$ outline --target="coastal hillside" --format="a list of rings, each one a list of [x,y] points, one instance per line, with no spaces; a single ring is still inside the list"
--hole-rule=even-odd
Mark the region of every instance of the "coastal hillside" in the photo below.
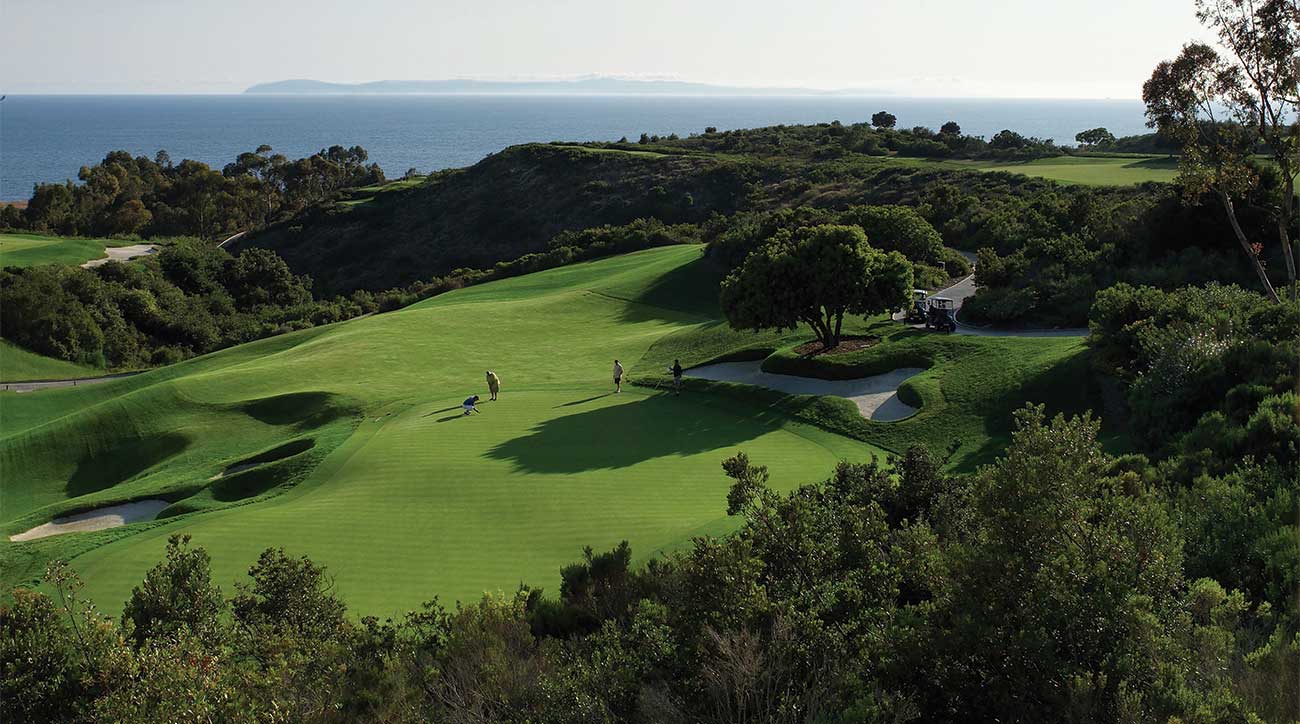
[[[467,169],[443,172],[420,184],[379,192],[363,189],[342,200],[310,209],[290,220],[240,240],[238,248],[263,247],[279,253],[297,273],[311,274],[319,291],[330,294],[362,289],[378,290],[401,286],[460,268],[489,268],[498,262],[545,249],[548,240],[561,231],[624,224],[638,218],[655,217],[666,223],[703,222],[713,213],[728,214],[742,208],[749,183],[763,175],[757,164],[702,155],[612,151],[566,146],[526,145],[504,150]]]

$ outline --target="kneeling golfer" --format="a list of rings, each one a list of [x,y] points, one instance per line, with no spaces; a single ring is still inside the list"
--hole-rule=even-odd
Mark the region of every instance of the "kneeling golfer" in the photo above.
[[[681,383],[682,385],[683,370],[679,360],[675,359],[674,364],[671,368],[673,379],[674,388],[677,395],[680,395]]]
[[[465,400],[462,405],[465,415],[467,416],[474,412],[479,412],[475,406],[480,398],[478,395],[473,395]]]

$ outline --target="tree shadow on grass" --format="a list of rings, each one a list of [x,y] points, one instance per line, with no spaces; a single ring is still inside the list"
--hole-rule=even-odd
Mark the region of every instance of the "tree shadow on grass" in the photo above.
[[[664,310],[677,313],[709,317],[720,317],[718,303],[719,285],[724,275],[722,270],[708,259],[700,258],[668,271],[640,292],[623,311],[623,322],[638,322],[652,320],[676,321],[678,314],[664,314]]]
[[[542,473],[576,473],[590,470],[624,468],[652,459],[673,455],[683,456],[717,450],[720,463],[727,449],[771,431],[777,419],[776,413],[767,411],[741,416],[686,402],[677,396],[663,395],[560,417],[540,423],[530,433],[499,444],[487,453],[490,458],[512,461],[520,470]]]

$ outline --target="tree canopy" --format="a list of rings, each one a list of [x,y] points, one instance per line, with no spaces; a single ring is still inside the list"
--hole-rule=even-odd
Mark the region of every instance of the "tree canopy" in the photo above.
[[[799,323],[808,324],[826,348],[837,346],[844,314],[871,315],[899,307],[907,302],[913,280],[911,263],[899,252],[884,252],[870,246],[861,227],[827,224],[780,232],[748,256],[741,268],[725,278],[721,288],[721,305],[733,329],[796,328]]]
[[[1077,133],[1074,139],[1082,145],[1092,147],[1107,147],[1115,142],[1115,136],[1104,127],[1099,127],[1087,130]]]
[[[882,129],[887,129],[895,127],[898,118],[893,114],[883,110],[875,113],[871,117],[871,123],[874,127]]]

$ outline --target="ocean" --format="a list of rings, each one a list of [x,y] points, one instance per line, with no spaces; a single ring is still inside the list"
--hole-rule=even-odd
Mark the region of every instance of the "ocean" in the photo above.
[[[266,144],[294,159],[333,145],[362,145],[391,178],[413,167],[422,172],[470,165],[509,145],[527,142],[635,139],[642,133],[687,135],[713,125],[721,130],[782,124],[866,121],[878,109],[895,113],[900,127],[926,126],[935,129],[948,120],[956,120],[966,133],[988,137],[1005,128],[1071,145],[1077,132],[1102,125],[1118,136],[1147,132],[1140,100],[1018,100],[824,96],[802,97],[383,95],[310,96],[218,95],[194,96],[10,96],[0,103],[0,200],[26,199],[35,183],[75,179],[80,167],[100,161],[107,152],[119,149],[151,157],[162,148],[177,162],[187,157],[220,168],[239,153]]]

